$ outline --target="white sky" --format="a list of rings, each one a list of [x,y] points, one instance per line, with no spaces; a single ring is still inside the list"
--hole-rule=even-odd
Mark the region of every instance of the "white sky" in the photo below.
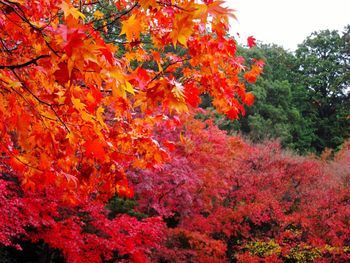
[[[350,0],[257,0],[226,0],[226,6],[237,11],[235,13],[239,21],[231,21],[231,32],[240,43],[245,44],[248,36],[252,35],[258,40],[260,40],[264,43],[274,43],[282,46],[286,49],[295,50],[302,41],[313,32],[318,30],[329,29],[343,30],[346,25],[350,23]],[[239,32],[240,38],[235,34]]]

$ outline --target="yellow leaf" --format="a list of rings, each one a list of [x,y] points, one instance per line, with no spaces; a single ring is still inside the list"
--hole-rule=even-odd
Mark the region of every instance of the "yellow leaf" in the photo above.
[[[122,73],[118,70],[113,70],[115,71],[110,72],[110,76],[114,78],[118,81],[122,80],[124,77]]]
[[[71,100],[73,104],[73,107],[79,111],[83,111],[81,110],[85,109],[85,107],[86,105],[79,100],[81,99],[77,99],[73,97],[72,96]]]
[[[128,41],[132,41],[140,38],[140,33],[143,31],[141,22],[137,19],[136,20],[136,15],[132,15],[126,20],[122,22],[122,30],[120,34],[121,35],[126,34],[126,37]]]
[[[69,140],[69,143],[74,144],[76,143],[76,139],[75,135],[71,132],[67,133],[67,134],[65,138]]]
[[[63,95],[66,94],[62,91],[58,91],[56,94],[59,96],[56,98],[57,103],[60,104],[64,104],[66,97]]]
[[[188,108],[185,102],[177,101],[173,101],[169,104],[169,108],[170,110],[174,110],[178,113],[181,113],[188,112]]]
[[[203,15],[204,17],[208,9],[206,4],[193,4],[193,10],[194,8],[193,14],[194,12],[194,18],[196,19],[203,18]]]
[[[97,10],[93,13],[94,18],[99,19],[101,19],[105,16],[104,15],[101,11]]]
[[[125,89],[121,86],[119,86],[121,85],[117,86],[115,90],[113,92],[113,88],[112,90],[112,94],[114,92],[113,96],[114,95],[115,97],[119,97],[126,98],[126,93]]]
[[[21,82],[17,81],[9,81],[8,86],[11,88],[18,88],[22,86]]]
[[[89,114],[85,111],[81,111],[81,116],[83,120],[91,123],[94,123],[94,119],[91,114]]]
[[[69,4],[63,1],[61,5],[59,7],[63,10],[64,14],[64,18],[66,18],[70,15],[72,15],[75,19],[79,19],[80,18],[84,19],[86,18],[84,14],[83,14],[75,8]]]
[[[32,46],[36,54],[39,54],[41,52],[42,48],[43,47],[39,44],[35,43],[34,42]]]
[[[96,112],[96,117],[97,121],[101,124],[101,127],[102,125],[104,129],[108,130],[108,128],[103,119],[102,115],[104,112],[104,108],[101,106],[99,106]]]
[[[106,34],[108,31],[107,22],[105,21],[103,21],[103,30]]]
[[[115,78],[115,81],[111,82],[112,93],[113,97],[121,97],[125,98],[126,96],[126,92],[124,91],[128,91],[130,93],[134,94],[134,91],[131,85],[125,78],[122,72],[118,70],[115,70],[109,73],[112,78]]]
[[[125,85],[123,85],[123,88],[128,92],[134,95],[135,95],[134,90],[131,84],[127,81],[125,81]]]
[[[170,35],[172,37],[172,41],[175,48],[177,43],[178,42],[186,47],[187,47],[187,40],[189,37],[193,32],[193,15],[180,13],[182,14],[180,14],[176,15],[174,23],[174,28]]]
[[[182,35],[179,35],[177,39],[177,41],[186,47],[187,45],[187,40],[186,36]]]

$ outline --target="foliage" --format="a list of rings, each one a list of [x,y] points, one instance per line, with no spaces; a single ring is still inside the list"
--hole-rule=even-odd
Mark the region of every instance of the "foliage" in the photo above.
[[[247,109],[245,116],[233,122],[214,112],[218,125],[229,132],[238,131],[248,136],[253,142],[261,142],[267,139],[279,139],[283,147],[291,149],[299,153],[306,154],[312,152],[319,154],[328,147],[337,151],[349,136],[349,78],[349,29],[345,28],[342,34],[336,31],[330,31],[326,30],[314,33],[305,40],[294,53],[284,50],[281,46],[261,44],[256,48],[249,49],[239,48],[237,53],[244,57],[248,64],[252,62],[251,57],[265,61],[264,74],[252,88],[248,84],[248,88],[255,96],[255,102],[253,106]],[[209,107],[208,103],[203,107]]]
[[[348,118],[350,106],[349,102],[350,97],[349,92],[350,81],[349,64],[349,53],[347,49],[348,44],[349,32],[345,32],[342,34],[336,31],[325,30],[313,34],[304,41],[298,48],[296,55],[301,73],[300,77],[302,85],[307,89],[309,100],[309,111],[306,116],[312,119],[315,128],[316,140],[312,143],[314,148],[318,151],[322,151],[325,147],[334,149],[343,143],[350,133],[350,123]]]
[[[0,208],[4,215],[0,218],[2,227],[0,238],[0,242],[7,246],[14,246],[18,249],[22,249],[20,245],[16,240],[28,240],[34,243],[42,240],[49,246],[60,250],[68,262],[102,262],[102,259],[108,260],[112,258],[117,259],[146,260],[146,255],[150,254],[152,249],[159,247],[163,234],[164,228],[160,218],[154,217],[140,221],[125,214],[121,214],[109,220],[107,211],[101,203],[90,199],[80,202],[78,206],[74,207],[62,201],[64,192],[48,186],[45,190],[32,192],[23,192],[18,185],[7,178],[2,178],[0,182],[2,195]],[[41,258],[49,256],[42,252]],[[48,251],[49,255],[54,251]]]
[[[171,262],[262,262],[308,262],[321,259],[325,262],[344,261],[349,260],[348,245],[350,212],[348,203],[350,194],[348,185],[349,175],[349,148],[344,148],[337,156],[335,161],[319,160],[312,157],[297,157],[283,152],[278,144],[271,142],[266,144],[251,146],[238,137],[230,136],[221,131],[210,121],[203,122],[187,118],[188,122],[183,128],[176,148],[172,153],[171,161],[159,170],[130,171],[129,176],[139,197],[139,211],[163,217],[168,227],[168,241],[159,254],[162,261]],[[168,133],[160,129],[159,136],[171,139],[179,136],[178,132]],[[141,174],[146,180],[139,180]]]
[[[167,2],[129,1],[104,2],[58,1],[1,1],[2,42],[0,67],[1,81],[1,150],[6,157],[6,162],[18,172],[23,186],[28,189],[37,189],[51,184],[64,189],[70,202],[79,202],[80,195],[94,195],[105,200],[115,193],[126,196],[133,195],[125,179],[124,168],[132,165],[142,168],[152,166],[166,159],[166,153],[152,137],[152,127],[156,123],[199,104],[199,94],[205,92],[210,93],[218,109],[233,119],[244,110],[241,103],[251,103],[251,95],[246,92],[238,76],[243,67],[235,56],[236,42],[226,37],[228,28],[225,24],[231,11],[221,7],[222,1],[199,3],[187,1],[172,4]],[[159,52],[169,45],[186,47],[188,51],[186,57],[179,57],[171,50],[159,56]],[[146,62],[154,58],[158,65],[156,70],[146,69],[140,66],[133,68],[129,64],[134,60]],[[123,41],[125,50],[122,57],[116,57],[119,45],[108,43],[101,37],[106,34],[117,35],[112,39],[119,44]],[[153,44],[153,50],[144,50],[141,37],[147,33]],[[249,73],[252,77],[262,71],[255,64]],[[173,74],[180,68],[183,76],[177,80]],[[105,9],[108,4],[108,17],[99,9]]]
[[[229,17],[234,17],[233,11],[223,7],[224,1],[132,1],[48,0],[42,1],[0,0],[0,134],[1,200],[0,209],[5,215],[1,220],[0,244],[21,249],[22,242],[31,242],[60,251],[68,262],[98,262],[112,260],[136,261],[143,262],[152,259],[152,251],[161,245],[163,225],[158,216],[152,217],[132,211],[133,204],[120,201],[134,196],[125,173],[128,169],[142,169],[159,167],[168,157],[168,151],[173,147],[172,142],[155,136],[155,127],[161,123],[169,130],[178,125],[179,115],[198,107],[201,93],[210,94],[217,109],[232,119],[244,112],[243,104],[252,104],[253,95],[245,92],[245,85],[240,75],[245,70],[245,77],[252,83],[262,71],[262,65],[257,63],[247,69],[236,55],[236,41],[227,37]],[[106,202],[116,195],[109,203],[110,213],[105,209]],[[177,49],[185,50],[180,58]]]
[[[0,0],[0,121],[0,226],[0,251],[8,262],[18,262],[29,250],[28,260],[42,262],[265,262],[325,260],[329,262],[350,260],[349,143],[330,162],[325,153],[321,159],[292,156],[284,153],[278,143],[270,142],[260,145],[250,145],[237,136],[230,136],[216,127],[212,120],[198,121],[193,116],[206,111],[197,109],[203,95],[209,95],[213,106],[233,120],[245,112],[244,106],[253,104],[254,95],[246,91],[262,72],[263,63],[260,59],[250,60],[237,56],[235,40],[227,36],[229,16],[234,17],[231,10],[223,7],[224,1],[166,1],[89,1],[47,1]],[[289,81],[266,80],[257,89],[256,96],[271,96],[275,101],[262,106],[268,117],[274,116],[277,121],[300,117],[286,106],[294,99]],[[248,45],[253,48],[256,39],[248,37]],[[269,74],[284,75],[279,73],[272,70]],[[270,105],[278,105],[278,112]]]
[[[259,142],[268,139],[274,139],[278,138],[284,148],[288,148],[303,154],[315,151],[311,143],[316,140],[315,129],[312,125],[312,120],[306,117],[305,112],[309,111],[308,102],[308,98],[306,94],[305,89],[298,81],[300,79],[297,60],[293,54],[275,45],[260,45],[259,47],[251,50],[241,50],[242,54],[246,57],[253,55],[266,61],[266,64],[263,78],[254,87],[252,91],[256,97],[255,104],[247,112],[246,116],[238,121],[238,129],[249,136],[252,141]]]

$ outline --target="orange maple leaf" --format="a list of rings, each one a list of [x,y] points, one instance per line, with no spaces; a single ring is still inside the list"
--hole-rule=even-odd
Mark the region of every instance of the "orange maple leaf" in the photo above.
[[[174,23],[174,26],[173,30],[170,35],[171,36],[174,47],[176,47],[177,42],[178,42],[186,47],[187,47],[187,40],[189,36],[193,33],[193,23],[192,18],[193,17],[188,14],[181,13],[181,14],[176,15]]]
[[[237,20],[236,16],[233,13],[235,10],[227,8],[228,7],[222,7],[221,5],[225,3],[225,1],[219,0],[218,1],[214,1],[211,3],[207,5],[208,9],[208,12],[213,15],[218,16],[218,15],[225,16],[229,16]]]
[[[132,15],[126,20],[122,22],[122,29],[120,35],[121,35],[125,34],[128,41],[138,40],[140,38],[140,34],[143,30],[142,24],[137,18],[136,20],[136,15]]]
[[[80,12],[75,8],[69,4],[63,1],[61,5],[60,6],[63,11],[64,15],[64,18],[66,18],[70,15],[74,17],[76,19],[80,18],[84,19],[86,18],[85,15]]]

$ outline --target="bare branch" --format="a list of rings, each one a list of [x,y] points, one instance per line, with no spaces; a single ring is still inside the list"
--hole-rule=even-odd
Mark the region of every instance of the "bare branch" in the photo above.
[[[42,59],[43,58],[50,57],[50,55],[41,55],[36,58],[30,60],[24,63],[15,65],[0,65],[0,69],[12,69],[10,70],[20,68],[28,66],[32,64],[36,64],[38,60]]]

